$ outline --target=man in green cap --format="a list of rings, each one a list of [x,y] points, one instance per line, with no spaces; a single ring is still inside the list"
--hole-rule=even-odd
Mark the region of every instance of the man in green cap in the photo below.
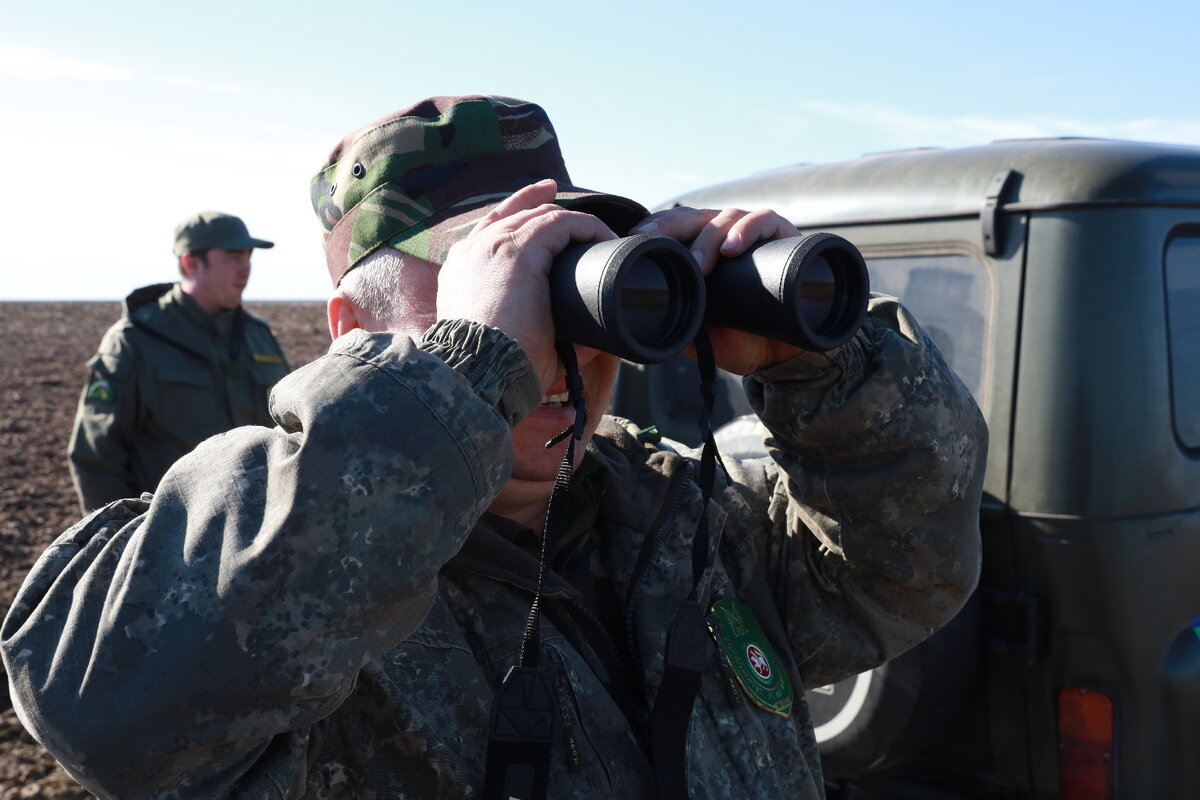
[[[821,354],[731,329],[709,330],[717,364],[744,374],[748,398],[767,429],[770,458],[726,461],[708,494],[700,484],[708,461],[686,447],[656,443],[627,421],[607,416],[618,362],[612,354],[580,346],[556,348],[548,275],[554,256],[572,242],[598,242],[652,230],[688,243],[705,273],[759,241],[796,235],[793,225],[769,211],[675,209],[649,216],[636,202],[572,186],[546,113],[535,104],[498,96],[430,98],[347,136],[311,183],[334,289],[329,305],[331,352],[282,380],[272,397],[276,429],[242,428],[205,443],[174,466],[152,496],[112,505],[66,533],[30,573],[0,631],[0,643],[20,719],[78,781],[100,797],[317,798],[821,798],[825,792],[804,690],[870,668],[916,644],[958,612],[979,571],[978,512],[987,439],[982,416],[929,337],[893,298],[876,297],[853,340]],[[556,480],[572,463],[567,443],[544,444],[575,430],[574,480]],[[587,401],[586,425],[575,427],[579,397]]]
[[[180,274],[179,282],[155,284],[137,289],[124,299],[122,318],[107,331],[89,366],[89,378],[81,396],[68,452],[70,471],[84,513],[115,500],[152,492],[171,465],[205,439],[240,425],[274,425],[268,410],[269,389],[290,370],[267,322],[242,308],[242,295],[250,276],[252,249],[274,247],[272,242],[252,237],[240,217],[208,211],[192,215],[176,227],[174,248]]]

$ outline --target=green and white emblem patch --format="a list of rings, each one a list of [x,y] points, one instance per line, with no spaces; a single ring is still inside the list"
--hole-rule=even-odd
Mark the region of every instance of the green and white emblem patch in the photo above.
[[[752,611],[736,598],[725,598],[714,603],[711,609],[710,629],[736,679],[752,702],[767,711],[785,717],[790,716],[793,699],[792,685],[781,660],[767,639]]]
[[[91,383],[88,388],[86,393],[86,397],[91,400],[106,402],[113,400],[114,393],[109,383],[105,380],[98,380]]]

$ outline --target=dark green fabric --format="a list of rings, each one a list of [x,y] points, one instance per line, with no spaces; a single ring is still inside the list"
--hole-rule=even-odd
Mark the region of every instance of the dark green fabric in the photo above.
[[[204,211],[193,215],[180,223],[176,229],[174,251],[177,256],[218,248],[230,250],[243,250],[255,248],[273,248],[273,242],[251,237],[245,224],[240,218],[220,212]]]
[[[176,284],[161,284],[136,290],[126,299],[124,316],[104,335],[97,354],[88,362],[89,376],[79,403],[67,457],[82,509],[89,511],[115,499],[138,496],[144,491],[153,491],[169,466],[205,439],[240,425],[273,425],[268,408],[270,388],[289,372],[285,357],[266,322],[240,308],[209,316]]]

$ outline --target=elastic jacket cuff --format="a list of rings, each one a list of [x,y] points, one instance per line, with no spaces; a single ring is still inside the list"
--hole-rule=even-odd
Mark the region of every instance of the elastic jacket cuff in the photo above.
[[[466,320],[440,320],[427,330],[420,342],[420,348],[441,359],[449,366],[467,379],[478,395],[486,402],[494,406],[504,419],[514,426],[540,404],[542,396],[540,383],[531,363],[515,340],[497,329]]]

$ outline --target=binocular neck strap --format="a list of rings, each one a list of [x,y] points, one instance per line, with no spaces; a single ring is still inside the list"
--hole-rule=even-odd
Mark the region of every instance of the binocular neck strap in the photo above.
[[[710,639],[706,631],[707,600],[700,597],[702,580],[707,567],[710,539],[707,518],[708,504],[715,480],[715,465],[720,462],[711,423],[716,394],[716,367],[710,341],[702,328],[695,340],[697,361],[701,378],[702,407],[700,425],[703,442],[699,480],[703,500],[692,548],[692,590],[680,607],[667,634],[664,674],[651,715],[651,757],[654,765],[659,800],[686,800],[687,796],[687,732],[692,711],[706,664]]]
[[[700,374],[700,389],[702,404],[699,426],[703,445],[700,462],[699,486],[702,492],[703,508],[705,512],[714,487],[716,464],[721,463],[722,471],[726,471],[720,459],[712,426],[712,416],[717,395],[717,378],[715,360],[710,340],[705,330],[701,328],[695,340],[697,362]],[[707,517],[707,513],[701,513],[692,550],[693,586],[691,599],[695,599],[706,568],[710,543]]]
[[[587,422],[586,401],[573,345],[559,339],[555,347],[565,369],[569,399],[575,410],[575,423],[546,443],[546,449],[568,439],[566,451],[557,473],[548,506],[543,533],[535,594],[522,638],[518,664],[510,668],[494,698],[491,715],[483,800],[544,800],[547,793],[556,706],[545,666],[541,663],[540,638],[540,602],[546,573],[553,561],[562,534],[569,523],[569,492],[573,471],[576,441],[581,441]]]

